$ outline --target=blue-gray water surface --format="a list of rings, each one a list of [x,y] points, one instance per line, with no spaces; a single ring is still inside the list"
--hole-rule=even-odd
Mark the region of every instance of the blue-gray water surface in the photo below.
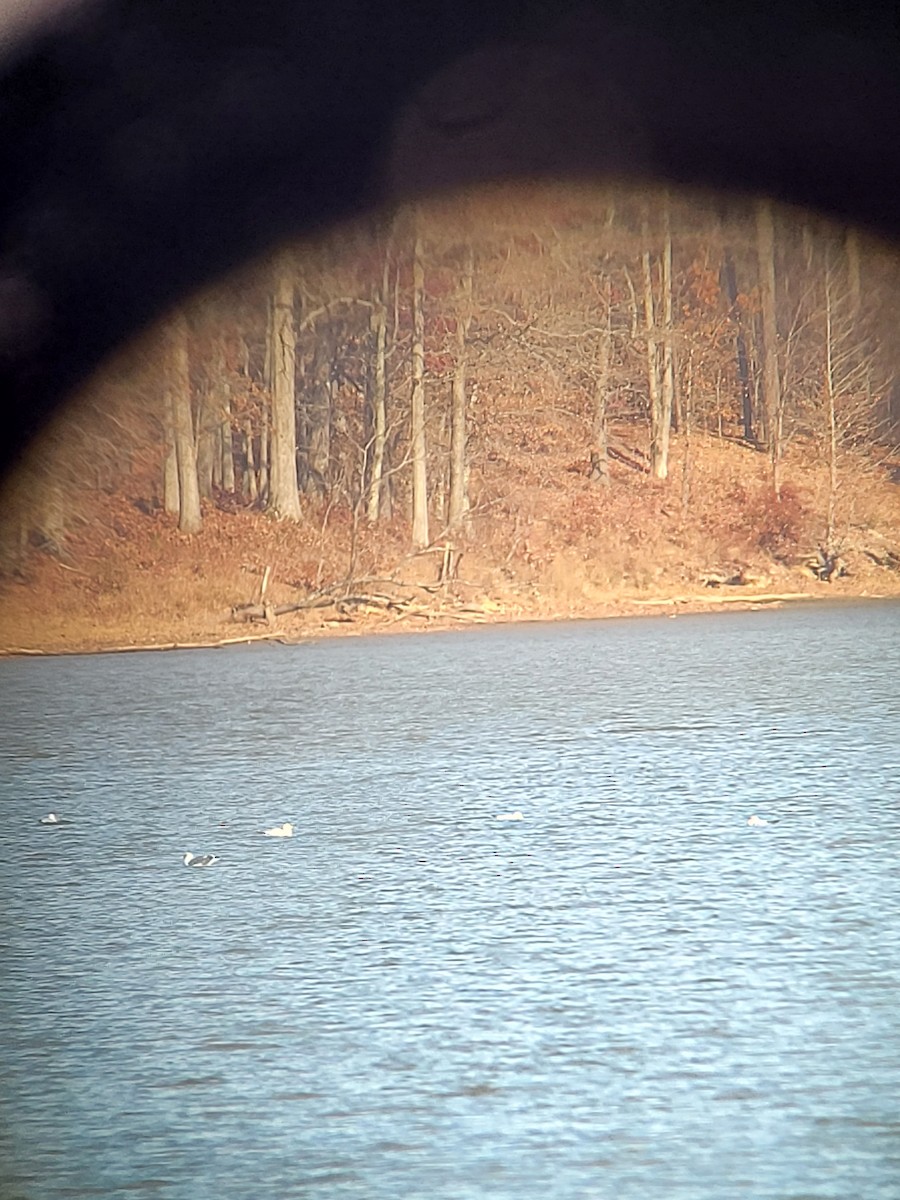
[[[0,666],[2,797],[0,1152],[4,1200],[145,1195],[171,1200],[345,1200],[537,1200],[615,1197],[625,1200],[879,1200],[900,1198],[900,605],[888,603],[680,618],[503,627],[445,634],[191,652],[5,661]],[[221,856],[208,870],[184,867],[185,851]],[[292,820],[292,840],[263,838],[260,829]],[[37,824],[50,809],[72,822],[56,829]]]

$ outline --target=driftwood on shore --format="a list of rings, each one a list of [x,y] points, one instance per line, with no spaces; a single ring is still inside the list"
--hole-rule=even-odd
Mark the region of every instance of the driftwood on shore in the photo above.
[[[50,649],[28,648],[11,646],[0,649],[0,656],[26,656],[30,657],[108,653],[119,653],[222,648],[262,641],[272,641],[288,645],[290,640],[276,633],[260,633],[226,638],[184,642],[149,643],[145,644],[124,644],[108,646],[92,646],[88,649],[75,647]]]
[[[742,587],[756,585],[764,581],[764,577],[758,574],[750,572],[747,568],[742,567],[734,571],[708,571],[700,577],[703,586],[707,588],[732,587]]]
[[[394,579],[373,578],[349,580],[315,592],[297,601],[274,604],[267,602],[266,594],[272,571],[266,568],[257,600],[232,606],[231,615],[233,621],[261,622],[272,628],[279,617],[295,613],[333,608],[336,614],[334,618],[326,618],[326,623],[349,623],[358,615],[382,615],[393,618],[390,624],[408,618],[478,622],[496,612],[496,607],[487,602],[482,606],[467,604],[450,590],[451,581],[457,584],[462,553],[449,543],[432,546],[418,553],[439,553],[441,557],[435,582],[430,584],[402,583]],[[422,596],[428,597],[431,603],[423,603]]]
[[[278,617],[292,613],[333,608],[342,623],[352,620],[355,615],[382,614],[393,617],[395,621],[411,618],[431,620],[445,619],[476,622],[487,619],[492,613],[491,608],[454,603],[425,604],[417,600],[414,594],[394,594],[353,591],[329,595],[319,594],[294,603],[271,605],[255,603],[237,605],[232,608],[232,619],[236,621],[263,622],[271,626]],[[421,586],[421,590],[427,593],[431,590]]]
[[[683,595],[650,599],[632,599],[630,603],[641,606],[669,606],[690,604],[703,605],[711,605],[733,603],[750,605],[755,604],[772,604],[790,601],[806,601],[818,599],[817,597],[805,592],[757,593],[750,592],[724,593],[717,592],[712,594],[703,594]]]

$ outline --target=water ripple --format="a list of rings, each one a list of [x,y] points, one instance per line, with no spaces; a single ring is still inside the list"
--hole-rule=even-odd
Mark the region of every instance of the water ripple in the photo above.
[[[3,749],[0,909],[4,1051],[0,1091],[0,1148],[6,1191],[35,1200],[145,1192],[174,1200],[309,1197],[533,1200],[610,1194],[629,1200],[717,1200],[722,1197],[896,1200],[900,1135],[894,1098],[900,1090],[900,820],[897,751],[900,608],[888,605],[661,621],[591,623],[227,652],[1,662]],[[260,838],[258,830],[286,819],[297,827],[290,842]],[[209,871],[184,870],[186,850],[221,855]],[[52,807],[74,822],[56,831],[35,824]],[[750,829],[751,812],[774,822]]]

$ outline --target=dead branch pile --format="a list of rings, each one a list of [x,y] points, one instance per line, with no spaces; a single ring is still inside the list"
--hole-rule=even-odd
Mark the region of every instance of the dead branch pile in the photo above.
[[[274,604],[259,601],[235,605],[231,611],[233,621],[262,622],[271,627],[279,617],[297,612],[333,609],[335,614],[332,619],[349,622],[359,616],[379,614],[397,621],[412,618],[424,620],[451,620],[477,623],[488,619],[499,610],[497,606],[486,603],[479,605],[467,603],[448,592],[442,583],[432,585],[404,584],[389,580],[370,580],[336,585],[315,592],[297,602]]]

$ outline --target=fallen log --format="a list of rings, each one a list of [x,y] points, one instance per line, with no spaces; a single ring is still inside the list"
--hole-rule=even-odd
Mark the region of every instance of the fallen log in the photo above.
[[[30,657],[140,652],[222,648],[255,642],[270,641],[286,645],[295,644],[282,635],[274,633],[240,635],[229,638],[197,641],[116,645],[112,646],[95,646],[89,649],[65,648],[50,650],[15,647],[7,647],[0,650],[0,655],[5,657],[24,656]]]
[[[900,571],[900,555],[890,550],[885,550],[884,554],[878,554],[873,551],[865,548],[862,553],[877,565],[883,568],[894,571]]]
[[[753,573],[742,567],[735,571],[729,573],[712,571],[700,576],[701,583],[708,588],[753,586],[765,582],[765,577],[759,574]]]
[[[411,602],[411,599],[400,599],[382,594],[372,593],[374,594],[354,594],[341,597],[335,601],[336,606],[369,607],[389,609]]]
[[[317,598],[314,602],[304,601],[278,605],[268,605],[251,603],[232,606],[232,619],[238,621],[271,620],[275,617],[285,615],[292,612],[332,606],[335,602],[330,599]]]
[[[623,443],[610,440],[607,447],[607,452],[609,457],[640,473],[649,473],[649,467],[646,463],[646,456],[639,448],[627,446]]]
[[[784,601],[815,600],[815,596],[808,593],[732,593],[726,593],[683,595],[654,599],[632,599],[625,602],[641,606],[671,606],[679,604],[688,604],[711,605],[732,603],[745,604],[761,604],[776,603]]]

